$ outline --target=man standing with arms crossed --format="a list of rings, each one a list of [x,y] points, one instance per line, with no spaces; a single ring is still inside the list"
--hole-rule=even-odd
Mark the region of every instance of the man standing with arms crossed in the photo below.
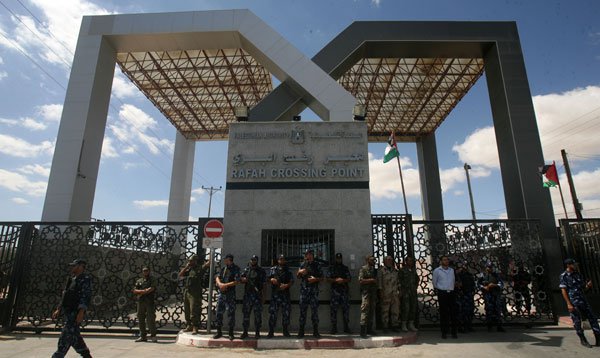
[[[257,255],[253,255],[249,264],[244,270],[241,275],[241,283],[245,284],[245,289],[243,301],[243,306],[242,310],[243,314],[243,332],[240,338],[244,339],[248,337],[248,330],[250,323],[250,315],[253,310],[254,312],[255,334],[255,339],[259,339],[262,320],[262,309],[264,298],[264,287],[266,280],[266,274],[263,268],[259,266],[258,261],[259,259]]]
[[[380,296],[382,321],[384,333],[388,333],[390,329],[396,332],[399,323],[400,307],[400,298],[399,273],[395,266],[394,260],[392,256],[386,256],[384,260],[384,266],[379,269],[377,273],[379,294]]]
[[[449,258],[446,256],[442,256],[440,260],[440,266],[433,271],[433,286],[437,292],[440,316],[440,323],[442,334],[442,338],[446,340],[448,331],[451,330],[452,338],[457,338],[457,309],[455,291],[455,274],[453,268],[449,267]]]
[[[64,316],[64,323],[58,343],[58,350],[51,356],[54,358],[61,358],[65,356],[71,346],[83,357],[91,358],[90,352],[81,335],[80,329],[80,325],[84,318],[85,313],[90,303],[92,292],[92,285],[90,276],[84,273],[86,262],[82,259],[77,259],[68,265],[71,266],[71,275],[67,280],[60,304],[52,314],[52,318],[56,320],[62,313]]]
[[[344,333],[349,334],[351,333],[349,326],[349,290],[348,283],[350,282],[351,278],[350,272],[347,266],[342,263],[342,253],[336,253],[335,258],[335,262],[329,269],[328,274],[328,278],[331,283],[331,299],[330,308],[331,330],[331,334],[337,334],[337,315],[338,309],[341,305],[343,316]]]
[[[269,309],[269,332],[267,338],[273,338],[277,319],[277,311],[281,308],[283,335],[285,337],[290,337],[288,326],[289,328],[291,310],[290,295],[289,289],[293,283],[293,275],[288,266],[287,265],[285,256],[282,254],[278,256],[277,265],[271,268],[269,274],[269,281],[271,284],[271,288],[272,294]]]
[[[319,283],[323,275],[319,263],[314,260],[314,253],[312,249],[308,249],[305,253],[305,260],[302,265],[297,274],[297,276],[301,281],[301,287],[299,304],[300,308],[299,327],[298,338],[303,338],[307,312],[309,305],[311,309],[311,318],[313,325],[313,336],[316,338],[320,338],[318,323],[319,324],[318,310],[319,304],[318,300],[319,288]]]
[[[236,296],[235,287],[240,281],[240,268],[233,263],[234,257],[232,254],[227,254],[224,259],[224,266],[216,278],[216,284],[219,291],[217,300],[216,319],[217,332],[213,338],[217,339],[222,337],[223,316],[226,310],[228,314],[228,328],[229,326],[228,337],[231,341],[234,339],[235,314]]]
[[[143,267],[142,272],[143,276],[136,281],[134,288],[132,292],[137,298],[137,315],[139,323],[140,337],[134,342],[147,342],[146,320],[150,333],[151,342],[157,343],[156,334],[155,309],[154,299],[156,288],[156,280],[150,275],[150,271],[148,267]]]

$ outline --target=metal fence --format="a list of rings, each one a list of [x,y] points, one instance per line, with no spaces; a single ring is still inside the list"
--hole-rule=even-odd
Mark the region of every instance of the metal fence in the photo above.
[[[335,248],[335,239],[334,230],[323,230],[307,229],[299,230],[295,229],[287,230],[272,230],[262,230],[261,254],[262,260],[261,265],[267,267],[275,265],[275,261],[279,254],[285,254],[288,265],[293,266],[299,266],[303,260],[305,251],[309,249],[313,249],[315,259],[321,263],[327,265],[334,260]]]
[[[597,218],[593,219],[586,219],[578,220],[574,219],[566,220],[567,219],[560,220],[560,230],[564,240],[563,243],[565,247],[566,254],[577,261],[580,272],[588,279],[592,280],[595,284],[592,288],[591,292],[597,299],[600,295],[600,219]]]
[[[93,284],[92,302],[83,325],[88,329],[131,329],[137,325],[136,302],[131,292],[136,279],[140,277],[142,267],[147,265],[157,280],[156,303],[158,327],[164,331],[176,331],[184,325],[183,304],[183,282],[178,277],[179,270],[192,254],[206,255],[200,246],[204,222],[108,222],[98,221],[86,223],[24,223],[0,224],[0,232],[6,228],[19,227],[21,231],[30,233],[24,242],[22,233],[18,249],[22,251],[21,260],[11,264],[12,270],[21,269],[11,275],[16,284],[6,288],[8,294],[13,296],[15,304],[3,311],[11,317],[2,323],[17,329],[56,329],[61,323],[50,318],[52,310],[57,306],[68,272],[68,263],[79,257],[87,261],[86,272],[91,276]],[[204,304],[202,314],[202,323],[206,324],[207,305]],[[11,263],[2,256],[2,265]]]
[[[412,221],[410,215],[373,215],[373,225],[374,255],[380,261],[386,255],[391,255],[399,262],[408,255],[415,257],[420,278],[419,297],[420,323],[437,323],[439,319],[437,299],[432,283],[432,273],[434,268],[438,266],[438,258],[442,255],[447,255],[454,264],[460,263],[476,279],[483,272],[486,262],[492,262],[504,283],[503,294],[505,303],[504,320],[510,323],[553,323],[557,320],[551,309],[551,288],[546,269],[540,234],[540,222],[533,220],[480,220]],[[475,292],[475,319],[482,322],[485,320],[484,300],[480,290]],[[519,271],[530,278],[527,289],[515,290],[515,280]]]

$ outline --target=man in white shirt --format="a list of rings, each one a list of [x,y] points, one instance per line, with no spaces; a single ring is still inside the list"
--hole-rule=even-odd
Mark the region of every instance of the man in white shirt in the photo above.
[[[440,260],[440,266],[433,271],[433,285],[438,295],[438,299],[440,318],[440,323],[442,334],[442,338],[446,340],[448,331],[451,331],[452,338],[457,338],[457,309],[455,291],[455,274],[453,268],[449,267],[449,260],[447,256],[442,256]]]

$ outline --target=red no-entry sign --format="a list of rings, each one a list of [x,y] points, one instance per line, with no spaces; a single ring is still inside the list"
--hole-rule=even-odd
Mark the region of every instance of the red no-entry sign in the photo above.
[[[222,237],[224,229],[224,228],[223,224],[218,220],[213,220],[210,220],[205,224],[204,229],[204,237],[211,238],[217,238]]]

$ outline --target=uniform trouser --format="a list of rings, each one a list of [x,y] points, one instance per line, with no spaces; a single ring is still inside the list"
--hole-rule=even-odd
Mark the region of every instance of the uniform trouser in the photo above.
[[[416,291],[412,294],[403,294],[401,298],[401,321],[416,321],[417,298]]]
[[[228,326],[230,330],[234,329],[235,323],[235,304],[236,306],[235,298],[235,294],[227,294],[219,293],[217,302],[216,317],[216,326],[220,329],[223,325],[223,320],[224,312],[227,311],[228,317]]]
[[[375,316],[375,307],[376,291],[362,291],[361,294],[362,301],[361,302],[361,307],[360,326],[366,326],[370,328]]]
[[[474,297],[473,293],[464,293],[460,292],[462,293],[458,293],[457,302],[459,307],[458,318],[459,323],[463,329],[467,329],[471,327],[474,314]]]
[[[382,296],[381,305],[381,311],[383,328],[393,327],[397,326],[399,322],[400,308],[400,296],[397,294],[391,294]]]
[[[201,318],[202,300],[202,294],[193,294],[186,290],[184,293],[184,313],[187,326],[188,325],[192,325],[199,328]]]
[[[521,308],[522,308],[524,304],[527,314],[531,312],[531,294],[530,289],[527,288],[523,289],[515,290],[515,292],[516,308],[518,312],[521,312]]]
[[[319,321],[318,312],[319,303],[318,298],[318,288],[302,288],[301,291],[299,303],[300,312],[299,321],[299,325],[300,329],[304,328],[306,321],[306,316],[309,305],[311,310],[311,319],[314,326],[318,326]]]
[[[137,306],[137,315],[139,323],[140,337],[146,338],[147,334],[146,327],[146,321],[151,336],[156,336],[155,308],[154,301],[138,301]]]
[[[337,327],[337,315],[338,309],[341,305],[342,310],[344,326],[347,326],[349,323],[349,295],[347,291],[338,291],[332,288],[331,292],[330,315],[331,323],[333,327]]]
[[[440,316],[440,322],[441,330],[443,334],[447,334],[450,329],[452,334],[457,334],[457,311],[456,296],[454,291],[447,292],[445,291],[438,291],[438,300]]]
[[[288,327],[290,322],[291,307],[290,298],[289,294],[274,294],[271,299],[269,307],[269,329],[272,330],[275,328],[277,319],[277,313],[279,309],[281,309],[282,315],[282,325],[285,330]]]
[[[600,334],[600,328],[596,317],[589,304],[585,301],[577,301],[575,302],[571,301],[574,307],[574,311],[569,314],[573,322],[576,331],[578,335],[583,334],[582,321],[582,313],[588,318],[593,331],[596,334]]]
[[[54,358],[61,358],[66,355],[70,347],[74,348],[76,352],[85,357],[91,357],[89,349],[86,345],[81,335],[80,326],[76,322],[77,311],[73,311],[69,312],[65,312],[64,323],[58,342],[57,351],[51,356]]]
[[[486,293],[484,295],[486,318],[486,323],[489,325],[500,325],[502,317],[503,310],[505,306],[501,295]]]
[[[243,305],[242,309],[243,315],[243,326],[244,330],[248,330],[250,323],[250,315],[253,310],[254,312],[254,318],[255,330],[260,330],[262,322],[262,297],[261,293],[254,292],[252,293],[246,293],[243,300]]]

